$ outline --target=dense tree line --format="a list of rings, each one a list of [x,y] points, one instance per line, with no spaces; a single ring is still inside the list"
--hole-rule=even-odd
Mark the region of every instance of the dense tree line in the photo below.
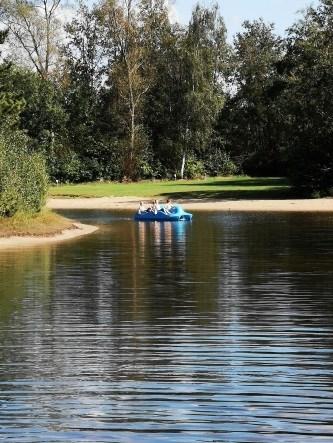
[[[0,19],[3,24],[0,42],[5,49],[0,66],[0,132],[22,131],[29,150],[44,156],[50,177],[54,180],[77,182],[102,179],[111,180],[135,180],[145,178],[163,178],[244,173],[253,175],[288,176],[298,189],[316,195],[333,193],[333,0],[322,0],[317,8],[308,8],[283,39],[274,33],[274,26],[260,20],[243,23],[243,31],[236,35],[232,44],[228,44],[226,28],[218,7],[195,7],[188,26],[170,22],[168,9],[165,0],[103,0],[92,8],[82,3],[71,20],[63,27],[61,20],[62,9],[61,0],[0,0]]]

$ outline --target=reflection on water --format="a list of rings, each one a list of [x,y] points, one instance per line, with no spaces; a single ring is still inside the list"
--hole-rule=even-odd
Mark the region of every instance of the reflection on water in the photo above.
[[[134,223],[128,213],[80,212],[70,214],[87,222],[100,224],[100,230],[95,234],[63,244],[0,253],[0,441],[25,442],[187,442],[333,442],[333,380],[333,219],[329,216],[296,215],[196,214],[192,223]]]

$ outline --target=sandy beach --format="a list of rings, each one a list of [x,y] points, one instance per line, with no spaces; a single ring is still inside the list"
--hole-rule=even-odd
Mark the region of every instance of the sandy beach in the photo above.
[[[60,242],[73,239],[95,232],[98,228],[94,226],[77,223],[73,223],[74,226],[73,229],[68,229],[59,234],[54,235],[50,236],[16,236],[5,238],[0,238],[0,249],[16,248],[34,246]]]
[[[213,211],[260,212],[333,212],[333,198],[325,198],[321,199],[266,200],[192,200],[180,200],[176,202],[183,205],[184,209],[195,211]],[[48,200],[47,206],[52,209],[128,209],[133,210],[137,209],[140,199],[148,203],[152,200],[135,197],[104,197],[102,198],[52,198]]]

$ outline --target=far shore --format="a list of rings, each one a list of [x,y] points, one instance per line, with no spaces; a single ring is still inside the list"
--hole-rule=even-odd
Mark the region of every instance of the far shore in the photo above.
[[[174,202],[181,204],[185,210],[192,211],[247,212],[270,212],[329,213],[333,213],[333,198],[323,198],[321,199],[297,199],[275,200],[216,200],[194,199],[178,200]],[[47,203],[47,207],[56,210],[66,209],[125,210],[135,211],[138,207],[140,201],[146,202],[147,204],[151,202],[151,198],[144,199],[137,197],[103,197],[99,198],[50,198]],[[94,226],[73,222],[71,229],[66,229],[59,233],[52,235],[13,236],[0,238],[0,249],[15,248],[55,243],[73,239],[95,232],[98,228]]]
[[[187,210],[192,211],[254,212],[333,212],[333,198],[323,198],[321,199],[296,199],[274,200],[228,200],[194,199],[178,200],[174,203],[180,203]],[[47,206],[52,209],[111,209],[137,210],[140,200],[149,203],[153,200],[151,198],[127,197],[102,197],[98,198],[50,198],[47,203]],[[161,204],[164,201],[160,200]]]
[[[98,228],[94,226],[74,222],[71,229],[66,229],[60,233],[48,236],[22,236],[0,237],[0,249],[16,248],[34,246],[54,243],[61,242],[79,237],[95,232]]]

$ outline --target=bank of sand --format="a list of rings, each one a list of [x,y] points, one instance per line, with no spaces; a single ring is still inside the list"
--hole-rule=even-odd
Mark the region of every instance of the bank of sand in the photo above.
[[[74,222],[72,229],[67,229],[58,234],[47,236],[14,236],[10,237],[0,238],[0,249],[17,248],[33,246],[48,244],[53,243],[61,242],[83,236],[92,233],[98,229],[97,227]]]
[[[215,200],[195,199],[177,200],[177,203],[181,203],[185,210],[194,211],[221,211],[244,212],[333,212],[333,198],[324,198],[322,199],[264,200]],[[135,197],[104,197],[102,198],[51,198],[48,202],[48,207],[54,209],[122,209],[137,210],[140,199],[148,203],[152,200]]]

